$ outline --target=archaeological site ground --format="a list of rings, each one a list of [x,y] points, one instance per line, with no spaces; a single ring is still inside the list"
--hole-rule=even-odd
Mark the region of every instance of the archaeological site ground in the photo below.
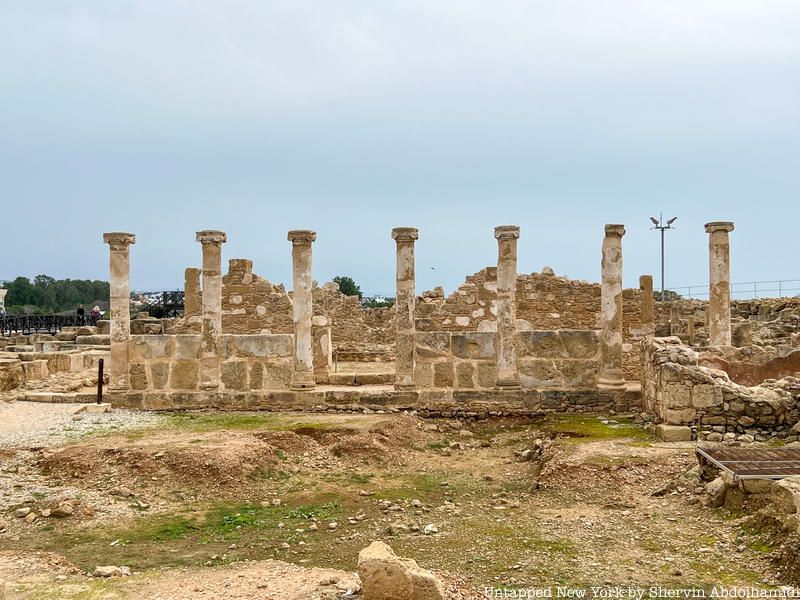
[[[292,285],[268,281],[248,258],[223,259],[226,232],[202,231],[196,233],[199,266],[185,269],[185,303],[179,316],[162,319],[131,310],[130,264],[137,259],[134,233],[104,233],[110,260],[111,309],[107,320],[45,332],[34,324],[4,323],[0,345],[0,596],[4,600],[124,598],[429,600],[528,597],[546,590],[641,589],[667,599],[669,590],[688,589],[724,597],[735,589],[773,591],[800,583],[800,298],[730,299],[730,245],[737,242],[733,222],[712,222],[692,234],[708,239],[708,300],[655,301],[652,274],[642,274],[637,289],[622,289],[624,225],[611,223],[597,234],[598,283],[571,280],[552,271],[517,272],[518,226],[496,226],[497,253],[452,292],[415,289],[415,246],[425,243],[424,229],[397,227],[385,239],[396,248],[396,302],[392,308],[364,308],[356,297],[314,280],[312,255],[317,232],[291,230]]]

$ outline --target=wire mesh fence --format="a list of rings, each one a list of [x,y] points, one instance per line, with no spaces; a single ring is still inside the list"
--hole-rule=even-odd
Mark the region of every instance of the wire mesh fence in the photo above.
[[[731,298],[738,299],[779,298],[800,296],[800,279],[787,280],[761,281],[731,283]],[[685,298],[694,299],[708,299],[709,295],[708,284],[691,286],[675,287],[670,289]]]

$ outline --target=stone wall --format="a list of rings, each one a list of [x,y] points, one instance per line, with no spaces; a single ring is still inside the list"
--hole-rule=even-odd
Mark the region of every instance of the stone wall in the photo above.
[[[796,401],[800,393],[800,380],[789,378],[756,387],[745,387],[732,382],[725,372],[698,365],[699,355],[692,348],[682,345],[678,337],[643,340],[642,398],[645,409],[654,414],[662,421],[671,425],[691,425],[707,432],[706,439],[719,442],[728,433],[738,436],[747,436],[742,441],[750,441],[757,436],[776,431],[785,431],[800,419]]]
[[[235,334],[286,334],[293,333],[292,302],[283,285],[276,285],[252,273],[253,261],[245,259],[230,259],[228,272],[222,277],[222,327],[224,333]]]
[[[779,379],[800,374],[800,350],[791,351],[785,354],[781,354],[773,347],[750,346],[745,348],[721,348],[714,351],[702,352],[699,357],[699,365],[725,371],[733,382],[748,386],[756,386],[769,379]]]
[[[800,347],[800,298],[767,298],[731,301],[732,335],[732,344],[737,347],[756,346],[776,346],[786,350]],[[684,342],[699,346],[707,346],[707,300],[683,299],[670,302],[656,303],[656,333],[661,336],[675,335],[680,337]],[[694,324],[690,329],[689,321]]]
[[[285,334],[258,334],[254,335],[224,334],[220,337],[220,358],[221,390],[244,390],[263,391],[288,389],[291,381],[293,348],[292,336]],[[147,335],[131,336],[130,347],[130,378],[132,391],[168,390],[194,391],[199,389],[200,381],[201,336],[193,334],[173,335]]]
[[[517,331],[599,330],[600,284],[568,279],[556,275],[546,267],[542,273],[522,274],[517,276],[516,301]],[[437,290],[424,293],[418,303],[416,311],[416,331],[432,332],[436,331],[483,332],[496,330],[497,273],[495,267],[488,267],[468,277],[454,293],[447,297]],[[626,379],[634,381],[639,380],[641,359],[639,342],[645,334],[641,322],[641,293],[639,289],[625,289],[623,293],[623,366]]]
[[[518,331],[516,338],[517,364],[521,386],[530,389],[590,389],[595,387],[598,372],[599,344],[597,332],[589,330],[570,330],[552,331]],[[415,383],[422,388],[491,389],[495,387],[497,375],[496,354],[496,334],[492,332],[445,332],[420,332],[416,334],[416,350]]]

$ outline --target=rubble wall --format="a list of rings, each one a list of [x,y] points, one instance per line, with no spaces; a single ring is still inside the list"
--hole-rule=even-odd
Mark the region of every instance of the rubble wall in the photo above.
[[[799,420],[797,400],[800,395],[800,380],[791,377],[757,387],[746,387],[733,382],[724,371],[700,366],[698,353],[681,343],[678,337],[651,338],[642,342],[643,357],[642,378],[642,399],[645,409],[667,424],[696,426],[710,441],[721,441],[725,433],[745,437],[742,441],[751,441],[757,436],[770,435],[785,432]]]
[[[516,299],[517,331],[599,330],[601,284],[568,279],[546,271],[541,273],[521,274],[517,276]],[[448,331],[455,332],[484,332],[496,330],[496,317],[497,279],[496,267],[487,267],[468,277],[454,293],[447,297],[437,291],[424,293],[417,304],[415,321],[417,331],[426,332]],[[639,341],[645,336],[641,321],[641,293],[639,289],[625,289],[623,293],[623,364],[626,379],[635,381],[639,379],[641,361]]]

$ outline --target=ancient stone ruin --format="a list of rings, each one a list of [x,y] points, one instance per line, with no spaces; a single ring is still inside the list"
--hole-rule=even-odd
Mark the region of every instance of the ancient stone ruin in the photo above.
[[[221,250],[228,237],[222,231],[198,231],[202,267],[185,269],[185,314],[179,319],[130,318],[130,249],[137,239],[130,233],[105,233],[110,259],[111,319],[95,328],[63,331],[55,339],[42,335],[9,337],[0,373],[6,390],[52,371],[87,368],[108,348],[109,397],[115,406],[151,409],[193,408],[354,410],[365,407],[413,408],[430,414],[643,411],[666,424],[690,427],[703,438],[763,436],[786,430],[798,419],[790,405],[798,390],[793,376],[799,367],[798,300],[730,302],[730,222],[707,223],[709,238],[709,303],[689,300],[654,304],[652,275],[641,275],[639,289],[622,289],[624,225],[606,225],[601,247],[600,284],[570,280],[545,267],[541,273],[517,273],[518,226],[496,226],[497,263],[472,274],[448,297],[441,288],[416,294],[413,251],[421,236],[416,228],[400,227],[390,233],[396,245],[396,303],[392,309],[364,309],[356,298],[342,295],[335,284],[317,285],[313,278],[312,249],[317,233],[305,230],[289,231],[293,270],[292,292],[254,273],[250,259],[231,259],[223,274]]]

